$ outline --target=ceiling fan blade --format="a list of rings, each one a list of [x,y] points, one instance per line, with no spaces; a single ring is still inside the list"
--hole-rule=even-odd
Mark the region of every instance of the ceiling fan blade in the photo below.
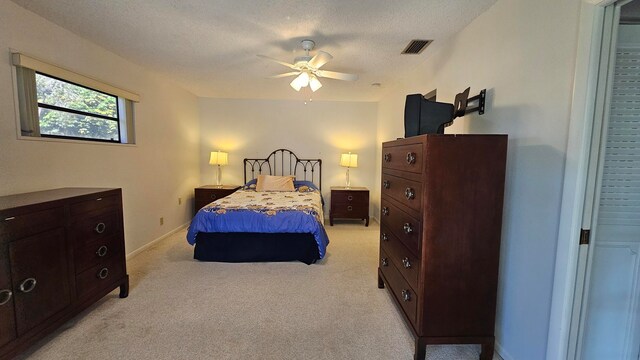
[[[321,70],[317,70],[316,73],[317,76],[322,77],[341,80],[350,81],[354,81],[358,79],[358,75],[354,74],[343,73],[331,71]]]
[[[290,72],[276,75],[270,76],[268,77],[271,78],[280,78],[297,75],[300,74],[300,71],[295,71],[297,72]]]
[[[323,51],[318,51],[316,55],[308,62],[308,66],[314,69],[317,69],[321,67],[328,62],[333,58],[330,54]]]
[[[267,56],[261,55],[257,55],[257,56],[280,64],[293,69],[296,69],[295,65],[278,60]]]

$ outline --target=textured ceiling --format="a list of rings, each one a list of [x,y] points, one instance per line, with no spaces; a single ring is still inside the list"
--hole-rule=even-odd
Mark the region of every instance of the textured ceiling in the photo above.
[[[264,1],[238,0],[12,0],[17,4],[132,61],[167,75],[196,95],[204,97],[284,99],[374,101],[399,77],[425,60],[435,45],[460,30],[492,5],[496,0],[404,0],[400,1],[378,0],[333,0],[311,1],[277,0]],[[324,86],[313,94],[306,88],[297,93],[287,85],[293,78],[266,79],[270,75],[286,72],[287,68],[255,56],[261,54],[289,62],[303,53],[299,41],[306,38],[316,41],[316,49],[328,52],[335,58],[322,69],[359,74],[360,78],[355,82],[321,79]],[[435,43],[419,55],[399,55],[411,39],[434,39]],[[371,83],[381,83],[382,87],[373,87]]]

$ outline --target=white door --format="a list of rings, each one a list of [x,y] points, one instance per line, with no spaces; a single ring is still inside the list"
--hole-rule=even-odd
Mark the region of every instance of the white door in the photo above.
[[[640,25],[620,25],[612,34],[615,54],[612,59],[606,87],[605,107],[598,160],[591,163],[597,166],[591,228],[591,241],[589,246],[584,294],[581,311],[578,347],[575,359],[640,360]],[[620,5],[613,17],[618,23]]]

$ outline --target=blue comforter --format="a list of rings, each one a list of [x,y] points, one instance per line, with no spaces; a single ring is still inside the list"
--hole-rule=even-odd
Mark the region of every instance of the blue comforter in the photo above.
[[[322,200],[319,191],[309,188],[301,188],[302,191],[290,192],[257,192],[253,190],[240,190],[224,198],[207,205],[198,212],[192,221],[187,233],[187,241],[192,245],[196,244],[198,232],[220,232],[224,233],[239,232],[278,233],[312,233],[318,246],[320,259],[324,257],[329,240],[323,225]]]

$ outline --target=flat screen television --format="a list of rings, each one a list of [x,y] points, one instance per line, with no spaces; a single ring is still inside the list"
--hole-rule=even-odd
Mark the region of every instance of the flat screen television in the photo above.
[[[452,104],[426,100],[422,94],[411,94],[406,96],[404,119],[405,137],[408,137],[425,134],[444,134],[444,128],[453,121],[454,115],[454,105]]]

